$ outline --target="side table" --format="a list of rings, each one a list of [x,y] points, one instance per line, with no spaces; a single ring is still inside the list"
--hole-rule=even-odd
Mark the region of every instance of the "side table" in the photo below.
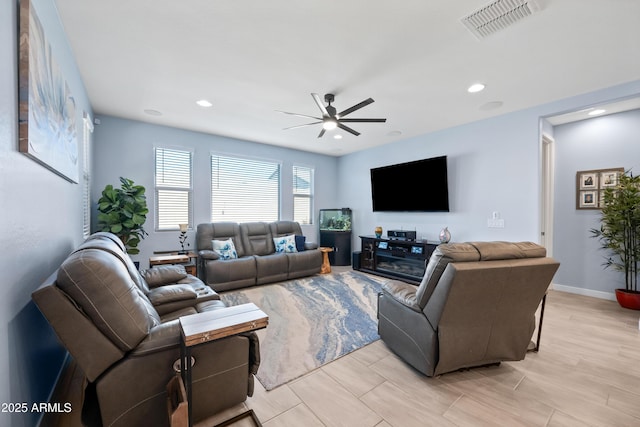
[[[323,262],[321,266],[320,274],[326,274],[331,273],[331,266],[329,261],[328,254],[331,252],[333,252],[333,248],[329,247],[320,247],[319,249],[323,254]]]
[[[191,262],[191,259],[198,257],[193,253],[179,254],[171,253],[173,254],[161,255],[155,255],[149,258],[149,264],[151,268],[155,265],[178,264],[182,264],[189,275],[197,276],[197,268],[195,263]]]
[[[186,389],[188,410],[188,426],[192,427],[192,382],[191,349],[196,346],[211,341],[233,336],[241,333],[265,328],[268,324],[268,316],[253,303],[249,303],[196,314],[185,316],[179,318],[181,330],[181,375]],[[252,410],[244,412],[241,416],[250,416],[257,420]],[[234,417],[234,421],[240,417]]]

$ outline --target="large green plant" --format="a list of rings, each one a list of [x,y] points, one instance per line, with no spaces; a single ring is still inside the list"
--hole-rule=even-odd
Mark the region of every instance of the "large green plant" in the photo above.
[[[116,235],[123,241],[129,254],[136,254],[140,252],[137,247],[141,240],[148,234],[143,227],[148,211],[144,187],[136,184],[131,180],[120,176],[121,188],[115,188],[109,183],[102,192],[102,196],[98,201],[98,227],[100,231],[110,232]]]
[[[640,176],[633,176],[629,171],[621,175],[617,185],[604,190],[604,203],[601,216],[601,227],[591,229],[592,237],[599,238],[602,248],[613,254],[604,263],[605,268],[611,267],[625,274],[625,286],[628,291],[638,291],[638,265],[640,261]]]

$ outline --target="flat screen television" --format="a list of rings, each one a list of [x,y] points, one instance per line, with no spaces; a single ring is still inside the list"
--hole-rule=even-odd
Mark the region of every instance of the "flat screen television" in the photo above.
[[[374,212],[384,211],[391,212],[449,212],[447,169],[447,156],[441,156],[426,159],[380,167],[371,169],[371,183],[372,205]]]

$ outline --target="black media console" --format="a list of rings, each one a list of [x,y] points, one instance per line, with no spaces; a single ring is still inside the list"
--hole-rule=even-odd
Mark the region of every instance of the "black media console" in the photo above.
[[[425,272],[426,266],[433,251],[437,248],[438,243],[419,240],[410,240],[379,238],[372,236],[361,236],[361,249],[360,270],[382,276],[402,280],[410,283],[419,284]]]

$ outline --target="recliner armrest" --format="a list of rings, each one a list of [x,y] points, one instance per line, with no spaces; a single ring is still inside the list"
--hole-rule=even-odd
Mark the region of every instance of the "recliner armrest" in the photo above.
[[[311,250],[318,249],[318,244],[314,242],[305,242],[304,246],[305,248],[305,250]]]
[[[199,257],[200,257],[206,260],[216,260],[220,258],[219,254],[212,250],[202,250],[198,252]]]
[[[179,320],[176,319],[153,327],[147,336],[130,354],[137,357],[144,356],[154,352],[163,351],[169,348],[177,347],[180,345],[181,333]]]
[[[391,297],[403,305],[417,312],[421,312],[422,311],[418,305],[416,295],[417,287],[407,283],[399,281],[391,281],[382,284],[383,292]]]
[[[152,289],[147,296],[153,305],[155,306],[177,301],[192,299],[197,299],[198,294],[192,285],[185,284],[176,284],[172,285],[167,285]]]

